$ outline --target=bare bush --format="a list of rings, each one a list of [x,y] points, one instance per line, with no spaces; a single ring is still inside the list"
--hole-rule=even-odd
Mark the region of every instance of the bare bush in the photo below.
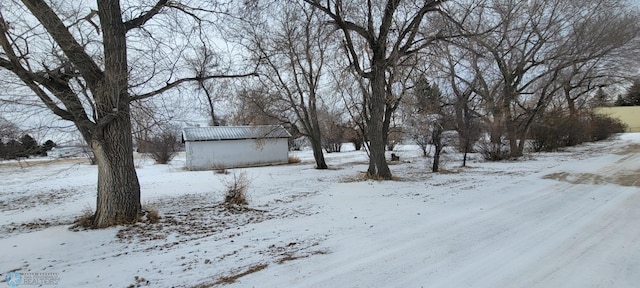
[[[175,156],[179,150],[180,143],[177,138],[173,133],[169,132],[164,132],[148,140],[141,140],[140,143],[145,148],[140,151],[142,152],[148,153],[154,161],[158,164],[166,164],[170,162]]]
[[[560,113],[547,113],[539,118],[531,127],[530,136],[532,140],[532,145],[533,151],[538,152],[544,151],[547,152],[556,151],[563,147],[569,146],[573,143],[577,144],[583,142],[583,137],[579,137],[579,133],[573,132],[576,131],[584,130],[584,127],[575,127],[581,124],[579,120]]]
[[[613,135],[619,133],[623,133],[626,129],[626,125],[619,120],[603,115],[591,114],[589,118],[589,122],[588,126],[589,136],[590,141],[598,141],[607,139]]]
[[[621,133],[625,131],[625,125],[618,120],[606,116],[589,113],[581,113],[575,116],[570,115],[556,111],[545,114],[532,125],[530,136],[533,144],[533,150],[537,152],[543,151],[547,152],[556,151],[564,147],[573,146],[589,141],[598,141],[606,139],[612,135],[617,133]]]
[[[341,143],[333,142],[328,142],[324,144],[323,143],[323,147],[327,153],[341,152]]]
[[[247,197],[247,192],[250,185],[250,181],[247,177],[246,173],[242,171],[239,175],[234,173],[232,178],[223,182],[226,188],[225,205],[232,206],[242,206],[248,204]]]
[[[485,160],[490,161],[500,161],[505,160],[511,158],[510,150],[508,144],[503,141],[500,143],[496,143],[488,141],[481,141],[479,144],[479,151]]]

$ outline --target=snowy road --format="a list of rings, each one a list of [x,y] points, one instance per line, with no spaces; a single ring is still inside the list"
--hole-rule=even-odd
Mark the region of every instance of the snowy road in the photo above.
[[[332,238],[333,253],[264,270],[241,279],[236,286],[273,287],[640,287],[640,189],[635,181],[640,179],[640,149],[634,145],[621,148],[618,154],[602,154],[598,157],[565,162],[551,169],[553,173],[542,172],[522,177],[514,177],[501,183],[484,183],[472,190],[464,191],[464,199],[422,209],[408,203],[400,204],[400,209],[389,207],[389,200],[370,203],[358,208],[368,210],[353,213],[366,215],[378,210],[378,215],[368,215],[372,228]],[[346,201],[335,211],[350,211],[350,202]]]

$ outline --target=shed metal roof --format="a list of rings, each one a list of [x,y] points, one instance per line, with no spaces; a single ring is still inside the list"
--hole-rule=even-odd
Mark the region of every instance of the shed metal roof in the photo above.
[[[273,138],[286,138],[291,137],[290,133],[280,125],[261,125],[257,126],[219,126],[197,127],[189,127],[183,128],[183,139],[185,142],[196,141],[210,141],[231,140],[250,139]]]

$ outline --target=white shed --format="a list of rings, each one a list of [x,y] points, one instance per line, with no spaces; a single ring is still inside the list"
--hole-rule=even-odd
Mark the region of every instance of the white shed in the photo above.
[[[192,127],[183,128],[182,134],[186,152],[186,167],[190,170],[206,170],[226,168],[255,166],[273,164],[288,163],[288,138],[292,136],[281,125],[263,125],[261,126],[226,126]]]

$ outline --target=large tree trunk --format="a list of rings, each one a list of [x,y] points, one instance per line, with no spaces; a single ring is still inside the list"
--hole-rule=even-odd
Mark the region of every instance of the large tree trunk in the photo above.
[[[517,158],[523,155],[520,152],[518,144],[517,125],[511,118],[512,117],[508,116],[506,118],[507,140],[509,141],[510,155],[511,157],[516,158]]]
[[[441,124],[439,123],[434,123],[432,133],[432,140],[435,148],[432,167],[432,172],[435,172],[434,173],[439,171],[439,165],[441,152],[443,147],[442,138],[443,128]]]
[[[135,222],[138,218],[141,209],[140,198],[140,188],[133,160],[132,140],[129,115],[125,112],[123,115],[109,124],[102,132],[103,140],[92,140],[91,147],[97,159],[98,169],[98,190],[96,210],[93,221],[94,227],[99,228],[120,224]]]
[[[97,159],[98,165],[98,191],[96,211],[93,221],[94,226],[99,228],[124,223],[130,223],[136,221],[141,208],[140,199],[140,189],[133,161],[133,145],[132,141],[128,86],[128,70],[126,42],[126,29],[122,21],[119,1],[113,0],[100,0],[98,4],[100,21],[103,33],[103,44],[105,48],[104,71],[104,77],[94,89],[93,93],[95,98],[98,117],[97,125],[91,143],[91,147]]]
[[[310,131],[310,135],[309,140],[310,140],[313,153],[316,164],[316,169],[328,169],[328,167],[325,161],[324,155],[322,149],[322,141],[321,137],[320,132],[319,130],[312,130],[314,131]]]
[[[373,72],[371,84],[372,91],[370,107],[370,118],[368,122],[368,133],[370,144],[370,161],[368,171],[368,175],[373,178],[389,180],[393,177],[387,164],[385,156],[385,145],[386,131],[384,131],[385,99],[385,74],[384,69],[378,67],[378,70]]]

